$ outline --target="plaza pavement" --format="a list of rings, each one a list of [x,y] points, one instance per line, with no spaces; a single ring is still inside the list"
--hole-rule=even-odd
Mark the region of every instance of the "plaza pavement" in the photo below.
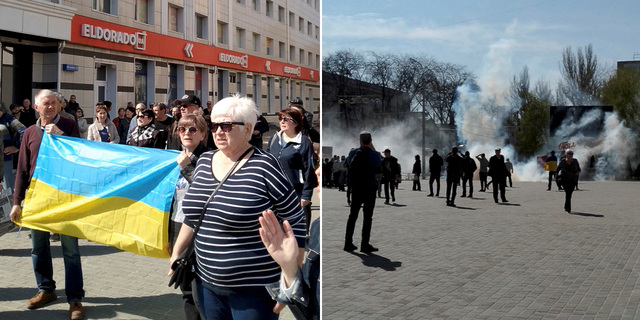
[[[168,259],[158,259],[138,255],[85,240],[80,240],[84,280],[85,298],[82,302],[85,309],[86,319],[128,319],[177,320],[184,319],[180,290],[167,287],[169,279],[166,275],[169,268]],[[64,266],[59,242],[52,242],[52,255],[58,298],[55,302],[35,311],[26,309],[26,301],[36,294],[37,290],[30,257],[31,243],[24,230],[20,233],[14,231],[0,237],[0,320],[46,320],[69,319],[68,310],[69,306],[64,295]],[[319,202],[315,194],[312,209],[314,219],[319,216]],[[287,307],[281,313],[280,320],[294,320]]]
[[[440,198],[428,198],[428,181],[422,180],[422,192],[411,191],[411,181],[403,182],[397,192],[397,205],[383,205],[384,199],[377,198],[370,242],[381,250],[367,256],[357,251],[349,253],[342,250],[348,211],[345,194],[334,189],[323,189],[322,278],[323,319],[339,320],[344,319],[640,319],[640,182],[580,182],[580,190],[573,194],[573,215],[563,211],[564,191],[546,191],[546,182],[515,182],[514,188],[507,188],[508,204],[495,204],[491,193],[477,192],[479,183],[475,181],[474,199],[456,198],[457,208],[445,207],[445,182],[441,186]],[[362,218],[360,212],[353,243],[359,247]]]

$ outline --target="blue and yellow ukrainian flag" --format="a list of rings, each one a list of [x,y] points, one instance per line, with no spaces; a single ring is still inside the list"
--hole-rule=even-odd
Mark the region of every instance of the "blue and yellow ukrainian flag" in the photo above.
[[[34,229],[64,234],[116,247],[120,249],[142,255],[161,258],[169,258],[165,245],[168,241],[168,229],[170,206],[180,170],[176,162],[178,151],[134,147],[45,134],[40,147],[36,165],[24,203],[20,225]]]

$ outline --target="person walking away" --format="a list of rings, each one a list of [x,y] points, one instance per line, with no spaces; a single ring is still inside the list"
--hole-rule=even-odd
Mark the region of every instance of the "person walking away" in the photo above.
[[[447,175],[446,204],[447,206],[456,207],[455,202],[456,193],[457,185],[459,182],[462,162],[463,160],[459,153],[458,147],[452,147],[451,152],[449,152],[445,158],[445,162],[448,162],[447,169]]]
[[[481,187],[480,192],[485,192],[485,191],[487,187],[487,177],[489,161],[486,158],[484,153],[481,154],[475,157],[478,159],[480,165],[479,174],[480,181]]]
[[[391,193],[391,198],[394,203],[396,202],[395,193],[397,178],[399,174],[398,162],[397,158],[391,156],[391,152],[390,149],[384,149],[384,158],[382,161],[382,182],[384,186],[385,198],[385,204],[390,204],[389,199],[389,193]]]
[[[358,249],[353,243],[353,235],[360,208],[362,207],[363,213],[363,217],[361,247],[361,252],[368,253],[378,251],[378,249],[370,244],[370,236],[372,224],[373,211],[375,206],[376,194],[376,172],[380,172],[382,163],[378,152],[376,152],[372,142],[372,135],[365,131],[360,134],[360,148],[351,151],[346,160],[349,167],[349,175],[348,184],[352,191],[352,202],[346,228],[344,251],[351,251]]]
[[[489,162],[488,171],[492,178],[492,182],[494,183],[493,196],[495,203],[498,203],[498,190],[500,193],[501,199],[503,203],[508,202],[505,195],[505,187],[506,183],[507,169],[504,160],[504,156],[501,155],[501,149],[497,148],[495,151],[495,155],[490,158]]]
[[[442,157],[438,153],[437,149],[432,150],[433,155],[429,158],[429,167],[430,173],[429,186],[430,192],[428,196],[430,197],[434,196],[433,189],[433,183],[435,180],[437,187],[435,196],[439,198],[440,184],[440,180],[442,167],[444,164]]]
[[[76,121],[59,117],[59,112],[62,105],[62,95],[47,89],[43,89],[36,94],[34,108],[40,116],[37,122],[25,130],[21,144],[15,185],[14,200],[10,215],[11,221],[15,222],[20,220],[22,210],[20,205],[24,199],[28,185],[34,170],[43,132],[50,134],[62,135],[80,138]],[[33,268],[39,292],[32,298],[27,301],[27,309],[34,309],[40,308],[57,299],[55,291],[56,283],[53,279],[53,267],[50,244],[50,236],[49,232],[31,229],[31,235]],[[65,272],[65,295],[70,307],[70,319],[84,319],[84,311],[81,301],[84,297],[82,268],[79,247],[77,238],[61,234],[61,241]]]
[[[557,169],[558,173],[558,177],[565,191],[565,201],[564,208],[566,212],[571,213],[571,201],[573,192],[577,183],[578,178],[581,171],[579,163],[577,159],[573,158],[574,153],[572,149],[568,149],[565,153],[566,156],[559,164]]]
[[[469,193],[468,197],[472,199],[473,191],[473,179],[474,173],[477,169],[477,165],[474,159],[470,157],[470,152],[466,150],[465,155],[463,160],[462,171],[462,193],[461,197],[466,197],[466,185],[468,181],[469,187]]]
[[[555,151],[552,150],[549,157],[547,157],[544,167],[545,167],[545,170],[549,172],[548,185],[547,191],[551,191],[552,181],[556,181],[557,175],[557,158],[555,155]],[[558,190],[560,190],[560,188],[558,185]]]
[[[415,161],[414,163],[412,172],[414,176],[413,177],[413,185],[412,190],[415,191],[421,191],[420,177],[422,172],[421,169],[421,162],[420,155],[415,155]]]
[[[513,188],[512,181],[512,173],[514,172],[512,163],[511,163],[509,158],[507,158],[505,162],[505,164],[507,171],[507,176],[509,183],[509,187],[512,188]]]

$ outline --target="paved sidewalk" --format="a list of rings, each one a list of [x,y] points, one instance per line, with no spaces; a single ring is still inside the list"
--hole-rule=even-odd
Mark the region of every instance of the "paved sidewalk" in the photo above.
[[[574,193],[573,209],[576,214],[565,213],[563,209],[564,192],[546,191],[546,183],[516,182],[515,188],[507,188],[508,205],[495,204],[491,193],[474,192],[475,199],[456,198],[457,208],[445,207],[445,197],[428,198],[428,184],[423,180],[421,192],[410,191],[411,183],[402,183],[397,195],[397,206],[383,205],[384,199],[377,199],[373,223],[372,244],[381,250],[371,255],[342,252],[348,209],[344,193],[331,189],[323,189],[323,311],[323,319],[640,319],[640,182],[580,182],[580,190]],[[354,245],[360,246],[361,214],[354,235]],[[446,195],[443,183],[440,196]]]
[[[134,319],[175,320],[184,319],[180,291],[168,287],[168,259],[160,259],[141,256],[84,240],[80,240],[84,280],[85,298],[82,302],[88,319]],[[52,250],[54,270],[54,277],[56,281],[58,298],[54,303],[38,310],[27,310],[25,304],[37,291],[30,257],[31,243],[27,236],[28,232],[23,230],[20,234],[14,231],[0,237],[0,320],[46,320],[69,319],[68,306],[64,292],[64,266],[59,242],[52,242]],[[315,219],[319,216],[319,202],[314,195],[312,211]],[[290,310],[286,307],[279,318],[283,320],[293,320]]]

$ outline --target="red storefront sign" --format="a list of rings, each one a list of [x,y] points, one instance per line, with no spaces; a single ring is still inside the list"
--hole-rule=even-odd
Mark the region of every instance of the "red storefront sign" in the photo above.
[[[292,65],[215,47],[133,28],[89,18],[83,16],[75,15],[72,20],[71,38],[69,42],[83,45],[112,50],[165,58],[217,66],[226,68],[299,79],[318,82],[319,78],[317,70]]]

